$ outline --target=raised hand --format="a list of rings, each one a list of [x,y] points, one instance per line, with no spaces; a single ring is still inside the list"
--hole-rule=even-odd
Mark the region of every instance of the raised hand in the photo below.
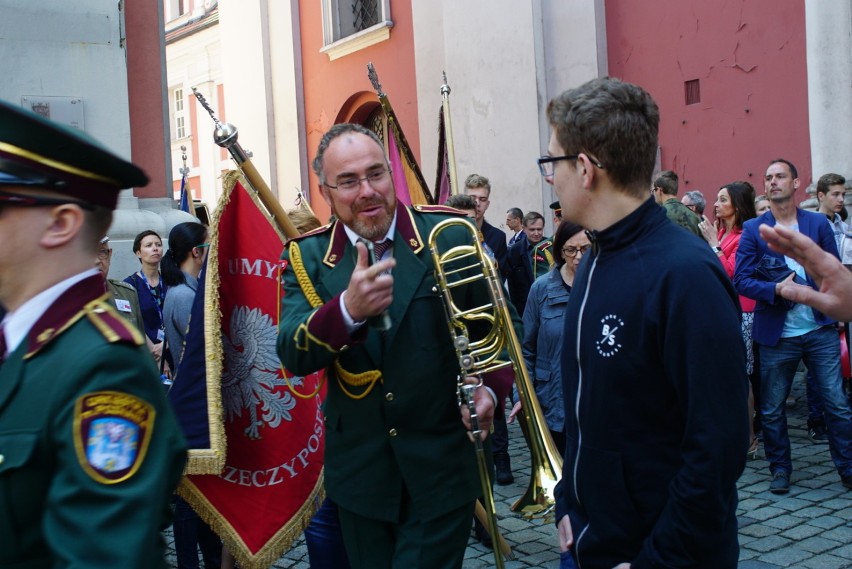
[[[396,265],[395,259],[391,258],[380,261],[372,265],[369,264],[367,250],[361,242],[355,244],[358,255],[355,268],[351,276],[344,299],[346,309],[356,322],[374,316],[379,315],[392,304],[393,278],[388,272]]]

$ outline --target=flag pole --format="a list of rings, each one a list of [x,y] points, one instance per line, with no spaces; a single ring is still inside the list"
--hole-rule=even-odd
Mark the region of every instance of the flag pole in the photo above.
[[[273,193],[260,174],[245,151],[238,142],[238,130],[233,124],[220,122],[202,94],[193,86],[192,91],[200,103],[212,118],[216,126],[214,133],[214,140],[217,145],[228,150],[232,158],[245,177],[249,185],[255,192],[276,223],[288,239],[301,235]]]
[[[309,202],[307,200],[305,195],[300,188],[296,187],[297,195],[297,206],[301,208],[306,210],[311,216],[317,217]]]
[[[442,105],[444,116],[445,137],[446,143],[448,167],[450,182],[450,195],[457,195],[459,192],[454,147],[454,141],[452,133],[449,97],[451,90],[448,84],[447,79],[446,72],[443,70],[443,83],[440,89],[442,96]]]
[[[181,202],[186,198],[186,212],[189,213],[195,217],[197,217],[194,205],[193,197],[191,188],[188,184],[188,175],[190,170],[187,164],[187,159],[186,146],[181,144],[182,160],[183,166],[179,170],[182,176],[181,185]]]
[[[389,135],[394,135],[390,131],[392,128],[398,137],[401,146],[400,150],[403,154],[411,167],[412,171],[425,195],[430,204],[435,202],[434,198],[430,193],[427,185],[417,162],[411,152],[410,147],[401,128],[399,126],[399,122],[387,96],[383,91],[374,67],[372,63],[368,63],[368,77],[379,99],[381,106],[387,117],[388,125]]]

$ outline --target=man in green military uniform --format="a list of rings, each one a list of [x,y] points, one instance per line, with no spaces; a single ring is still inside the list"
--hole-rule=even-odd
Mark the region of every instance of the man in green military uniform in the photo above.
[[[105,236],[101,240],[98,247],[95,265],[104,277],[106,289],[112,296],[117,311],[144,335],[144,327],[136,289],[132,286],[122,281],[108,278],[113,250],[109,245],[109,237]]]
[[[679,179],[675,172],[668,170],[660,173],[651,187],[651,193],[658,204],[663,207],[669,220],[703,239],[699,226],[700,218],[685,205],[677,199]]]
[[[0,507],[0,566],[33,569],[68,567],[148,569],[166,566],[161,531],[168,522],[168,502],[185,463],[185,442],[166,402],[154,363],[139,332],[120,316],[104,288],[103,277],[93,265],[98,243],[109,227],[120,188],[147,184],[145,173],[81,135],[0,101],[0,283],[0,302],[8,311],[0,325]]]
[[[398,202],[384,148],[375,134],[355,124],[338,124],[322,137],[314,164],[324,196],[336,218],[334,223],[289,242],[285,251],[284,295],[278,349],[283,365],[300,376],[322,369],[328,369],[328,394],[324,409],[326,426],[325,481],[328,496],[338,504],[347,554],[354,568],[426,567],[433,569],[461,567],[475,501],[481,490],[473,447],[460,417],[456,399],[456,384],[459,367],[433,273],[434,267],[426,240],[434,226],[457,210],[438,207],[406,207]],[[485,388],[475,390],[480,425],[488,431],[495,403]],[[443,244],[468,244],[473,234],[459,228],[442,237]],[[369,266],[366,247],[358,238],[375,242],[377,262]]]

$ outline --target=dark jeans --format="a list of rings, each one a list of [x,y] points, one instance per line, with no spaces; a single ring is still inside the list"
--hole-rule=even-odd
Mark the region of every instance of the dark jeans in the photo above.
[[[753,371],[748,377],[751,385],[754,401],[755,416],[753,419],[753,425],[756,433],[762,430],[761,410],[760,369],[760,353],[758,343],[753,343],[754,364]]]
[[[577,565],[571,550],[560,553],[560,569],[577,569]]]
[[[189,504],[176,494],[172,500],[176,508],[173,522],[174,538],[178,569],[199,569],[198,547],[200,547],[205,569],[219,569],[221,565],[222,542],[207,524],[203,522]]]
[[[808,420],[812,422],[824,423],[824,409],[813,372],[808,367],[806,377],[806,394],[808,410]]]
[[[494,415],[494,419],[493,423],[494,429],[491,435],[492,452],[497,453],[508,453],[508,429],[504,411],[501,412],[504,406],[500,405]]]
[[[843,476],[852,475],[852,411],[842,387],[838,336],[833,326],[825,326],[808,333],[794,338],[781,338],[775,346],[761,345],[761,379],[762,415],[765,453],[772,473],[778,470],[792,471],[791,453],[785,406],[799,361],[803,360],[814,376],[816,387],[824,406],[830,453],[839,473]]]
[[[337,505],[330,499],[326,499],[311,519],[304,532],[311,569],[349,569],[350,565],[346,553],[338,513]]]

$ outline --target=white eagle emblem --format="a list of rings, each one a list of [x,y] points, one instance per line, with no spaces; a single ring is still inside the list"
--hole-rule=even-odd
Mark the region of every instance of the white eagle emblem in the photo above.
[[[280,376],[280,362],[276,350],[277,329],[269,316],[262,313],[259,309],[237,306],[233,311],[230,322],[230,336],[223,333],[224,367],[222,378],[222,395],[227,419],[230,423],[242,415],[244,409],[248,411],[249,425],[245,430],[246,435],[253,439],[260,439],[259,427],[266,425],[276,429],[282,420],[293,421],[290,412],[296,405],[296,400],[286,388],[286,383]],[[289,380],[295,385],[301,385],[302,378],[294,377]],[[261,406],[262,417],[258,420],[258,405]]]

